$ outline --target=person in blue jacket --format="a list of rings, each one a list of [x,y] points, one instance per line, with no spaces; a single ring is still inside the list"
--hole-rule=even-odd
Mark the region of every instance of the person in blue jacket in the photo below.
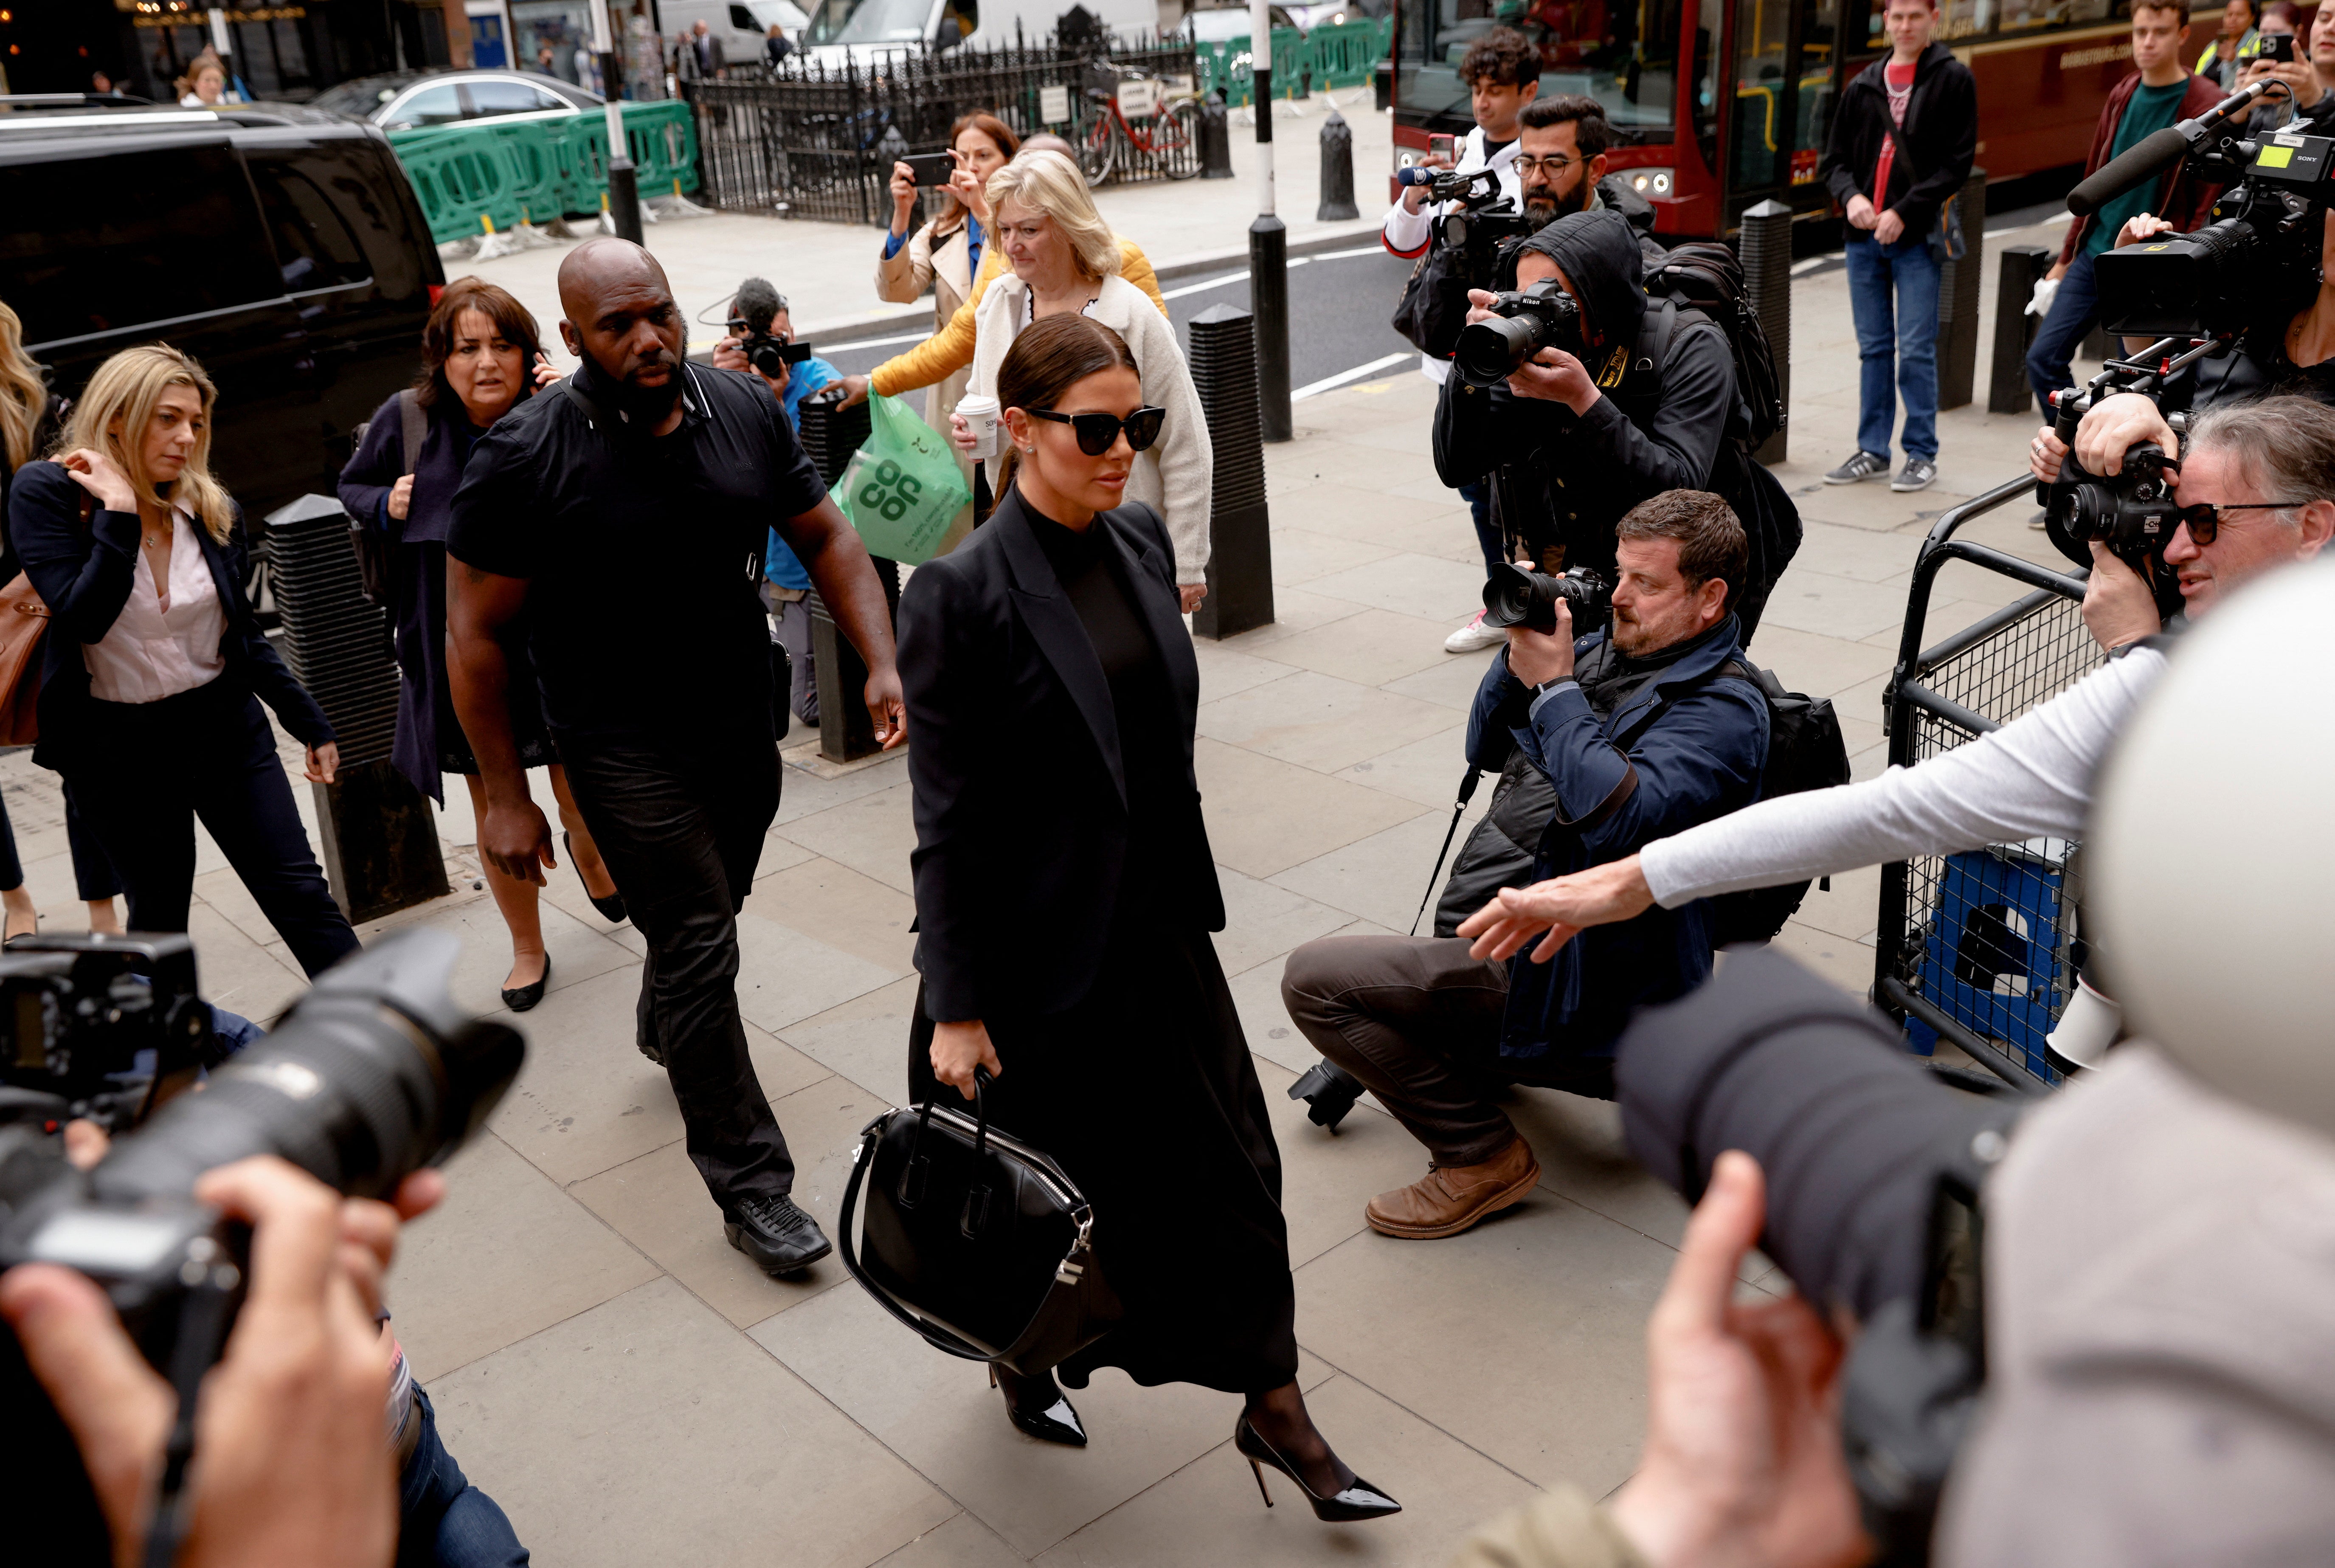
[[[1323,1055],[1368,1088],[1430,1152],[1431,1168],[1422,1180],[1371,1200],[1364,1217],[1381,1234],[1416,1240],[1455,1234],[1526,1197],[1540,1176],[1535,1155],[1497,1103],[1505,1084],[1529,1083],[1611,1099],[1614,1044],[1636,1008],[1684,995],[1710,974],[1713,953],[1709,904],[1700,901],[1600,928],[1551,953],[1536,948],[1504,963],[1473,957],[1467,938],[1331,937],[1299,947],[1285,966],[1282,993],[1293,1021]],[[1574,640],[1570,612],[1560,601],[1553,633],[1510,627],[1507,648],[1488,667],[1469,717],[1468,754],[1478,768],[1497,769],[1516,747],[1552,785],[1557,804],[1535,853],[1534,880],[1628,857],[1644,843],[1747,806],[1758,796],[1769,739],[1767,700],[1742,658],[1733,603],[1747,576],[1749,549],[1742,526],[1723,500],[1704,491],[1668,490],[1637,505],[1617,524],[1612,626]]]
[[[813,659],[808,597],[812,588],[810,576],[774,528],[769,534],[765,565],[765,596],[774,621],[773,638],[787,648],[793,669],[790,704],[797,717],[808,725],[817,725],[819,717]],[[844,378],[830,363],[813,355],[792,364],[785,380],[763,379],[784,410],[790,426],[799,432],[801,402],[809,395]],[[715,367],[754,373],[740,338],[729,335],[717,345],[712,360]],[[785,342],[792,342],[791,315],[783,301],[771,320],[770,334]]]

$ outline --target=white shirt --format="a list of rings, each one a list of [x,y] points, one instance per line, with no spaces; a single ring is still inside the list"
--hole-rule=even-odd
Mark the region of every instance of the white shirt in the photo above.
[[[2136,648],[1992,732],[1909,768],[1894,768],[1865,782],[1778,797],[1648,845],[1641,852],[1641,868],[1655,898],[1665,909],[1720,893],[1790,883],[1897,860],[2044,837],[2078,837],[2090,806],[2093,780],[2111,745],[2168,666],[2156,649]]]
[[[1511,201],[1521,211],[1523,201],[1520,179],[1515,168],[1521,140],[1511,140],[1487,160],[1484,156],[1485,134],[1480,125],[1470,131],[1458,146],[1455,172],[1489,170],[1497,176],[1499,194]],[[1456,203],[1444,203],[1434,207],[1423,201],[1418,213],[1407,211],[1400,198],[1396,199],[1382,223],[1381,242],[1390,253],[1408,258],[1419,256],[1432,240],[1432,218],[1439,213],[1454,209]],[[1440,385],[1448,375],[1449,363],[1420,353],[1421,373]]]
[[[93,697],[121,703],[149,703],[205,685],[224,672],[225,615],[215,581],[188,512],[174,508],[167,597],[158,594],[146,550],[137,550],[131,595],[102,642],[82,644]]]

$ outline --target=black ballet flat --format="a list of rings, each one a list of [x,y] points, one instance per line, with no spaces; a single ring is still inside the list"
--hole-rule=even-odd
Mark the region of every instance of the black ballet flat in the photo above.
[[[1009,1380],[1000,1379],[994,1363],[990,1366],[990,1382],[1003,1393],[1011,1422],[1016,1429],[1035,1439],[1075,1447],[1086,1447],[1089,1439],[1078,1415],[1048,1373],[1039,1375],[1046,1389],[1040,1398],[1051,1392],[1051,1401],[1040,1409],[1018,1402]]]
[[[501,990],[500,994],[504,1005],[515,1013],[530,1010],[539,1003],[545,995],[551,974],[551,963],[547,951],[543,973],[535,982],[521,988]]]
[[[628,917],[620,889],[605,899],[590,894],[588,884],[584,884],[587,900],[602,917],[613,924],[623,924]],[[569,834],[563,829],[562,837],[563,850],[567,854],[571,866],[576,866],[580,884],[583,880],[581,871],[575,859]]]
[[[1274,1506],[1263,1479],[1263,1466],[1270,1466],[1298,1485],[1310,1502],[1317,1518],[1324,1522],[1361,1522],[1400,1513],[1402,1505],[1358,1476],[1345,1489],[1327,1498],[1314,1493],[1294,1466],[1282,1457],[1252,1427],[1245,1413],[1236,1423],[1235,1440],[1236,1450],[1250,1462],[1267,1507]]]

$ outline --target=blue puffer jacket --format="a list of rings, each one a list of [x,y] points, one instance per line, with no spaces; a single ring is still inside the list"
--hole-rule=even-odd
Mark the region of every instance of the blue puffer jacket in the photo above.
[[[1757,798],[1769,737],[1767,701],[1755,684],[1739,675],[1711,673],[1739,655],[1737,623],[1731,615],[1646,678],[1621,660],[1619,683],[1631,689],[1602,720],[1580,684],[1564,684],[1537,700],[1508,673],[1505,652],[1491,663],[1471,712],[1467,744],[1478,767],[1498,768],[1512,739],[1551,781],[1559,803],[1535,855],[1533,880],[1543,880],[1628,857],[1645,844],[1747,806]],[[1570,1060],[1608,1058],[1634,1009],[1682,996],[1708,977],[1713,966],[1709,905],[1700,900],[1673,911],[1654,906],[1630,921],[1588,929],[1545,964],[1531,962],[1529,946],[1513,959],[1499,1053],[1528,1075],[1545,1075]],[[1603,630],[1575,644],[1578,668],[1613,667]]]

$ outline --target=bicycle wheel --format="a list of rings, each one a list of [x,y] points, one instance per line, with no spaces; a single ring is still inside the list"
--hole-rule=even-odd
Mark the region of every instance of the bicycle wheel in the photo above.
[[[1080,126],[1076,142],[1079,152],[1078,163],[1090,189],[1100,187],[1109,181],[1115,165],[1119,137],[1109,104],[1089,102],[1086,121]]]
[[[1174,103],[1155,119],[1150,138],[1155,165],[1171,180],[1196,178],[1201,172],[1197,109],[1194,102],[1187,99]]]

